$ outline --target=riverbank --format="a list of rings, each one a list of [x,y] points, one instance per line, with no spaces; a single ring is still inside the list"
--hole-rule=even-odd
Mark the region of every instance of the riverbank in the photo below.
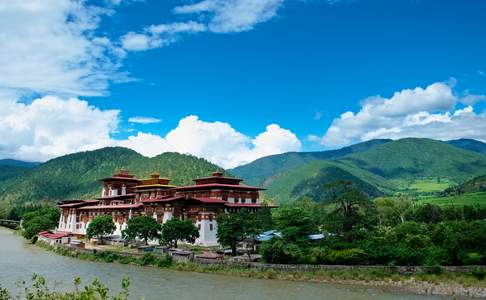
[[[474,269],[470,272],[458,271],[451,271],[440,267],[425,269],[421,273],[407,274],[400,273],[397,268],[385,267],[357,267],[342,269],[330,267],[326,269],[320,268],[303,271],[290,268],[270,267],[266,264],[205,264],[190,262],[177,262],[172,260],[170,256],[162,255],[146,254],[142,256],[134,256],[106,251],[101,251],[96,253],[82,252],[60,246],[51,246],[39,241],[36,245],[43,248],[61,255],[85,260],[154,267],[174,270],[235,276],[250,278],[256,278],[325,283],[360,286],[407,292],[424,295],[438,295],[460,297],[486,298],[486,284],[484,269]]]

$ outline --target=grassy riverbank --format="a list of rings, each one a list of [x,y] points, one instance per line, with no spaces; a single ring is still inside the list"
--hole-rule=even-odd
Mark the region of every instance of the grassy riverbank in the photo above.
[[[448,272],[439,267],[435,268],[431,271],[410,275],[399,274],[391,268],[382,268],[364,267],[357,269],[338,269],[301,271],[283,270],[276,268],[268,268],[264,269],[252,268],[247,265],[201,264],[190,262],[177,262],[172,260],[170,256],[149,254],[138,257],[125,255],[107,251],[101,251],[96,253],[85,253],[60,247],[51,246],[39,241],[38,246],[61,255],[90,261],[111,262],[143,266],[148,266],[183,271],[218,274],[251,278],[315,282],[367,286],[404,291],[420,294],[432,294],[465,297],[486,297],[486,283],[484,270],[474,270],[470,272]]]

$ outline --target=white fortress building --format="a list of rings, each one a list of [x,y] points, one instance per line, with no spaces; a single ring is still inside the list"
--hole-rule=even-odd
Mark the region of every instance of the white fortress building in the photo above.
[[[126,170],[120,170],[111,177],[101,179],[103,186],[99,198],[88,200],[71,200],[59,202],[61,213],[57,231],[82,236],[86,235],[86,230],[91,220],[100,215],[111,215],[116,226],[114,235],[121,236],[121,232],[126,228],[128,219],[141,215],[151,216],[162,224],[172,218],[178,218],[182,220],[190,219],[199,230],[200,237],[196,240],[196,244],[207,246],[218,245],[216,234],[217,230],[216,214],[223,212],[232,213],[244,208],[256,211],[262,208],[259,197],[260,188],[241,184],[241,179],[226,177],[220,172],[215,172],[209,177],[194,179],[194,185],[176,187],[170,184],[170,179],[160,177],[159,173],[154,173],[147,179],[140,180],[136,178]]]

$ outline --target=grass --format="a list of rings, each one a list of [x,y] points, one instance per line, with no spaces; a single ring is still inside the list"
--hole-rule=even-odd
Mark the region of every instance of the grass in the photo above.
[[[474,205],[478,205],[486,208],[486,192],[478,192],[476,193],[469,193],[455,196],[441,197],[432,196],[428,197],[422,197],[417,200],[417,203],[420,204],[432,203],[441,206],[447,206],[451,205],[455,206]]]
[[[395,186],[398,191],[416,195],[425,194],[431,194],[443,191],[445,189],[457,183],[451,179],[444,177],[439,178],[420,178],[412,180],[406,179],[393,179],[389,181]]]
[[[409,190],[425,193],[439,192],[442,191],[452,185],[453,183],[446,178],[441,178],[439,181],[436,177],[435,179],[430,179],[414,180],[409,186]]]

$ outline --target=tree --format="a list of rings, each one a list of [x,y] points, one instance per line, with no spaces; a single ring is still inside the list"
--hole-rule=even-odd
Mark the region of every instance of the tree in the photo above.
[[[333,201],[335,208],[327,216],[327,226],[329,230],[335,233],[341,234],[347,241],[351,241],[356,238],[361,237],[365,234],[367,230],[371,229],[376,222],[376,213],[374,203],[369,200],[367,196],[355,187],[353,185],[351,181],[336,181],[335,183],[328,185],[328,188],[338,192],[332,192],[333,196]]]
[[[412,203],[408,197],[404,196],[399,196],[392,198],[379,198],[374,201],[380,225],[393,226],[405,222],[405,214],[410,207]]]
[[[87,238],[97,237],[100,241],[104,238],[103,237],[113,233],[116,229],[116,227],[114,223],[111,215],[104,215],[102,216],[98,216],[93,219],[89,224],[86,232]]]
[[[298,206],[293,206],[289,207],[284,207],[279,209],[276,213],[274,217],[277,229],[282,233],[283,239],[287,242],[295,243],[301,246],[304,246],[308,244],[307,236],[319,231],[316,221],[311,216],[308,210],[306,210]]]
[[[258,218],[257,220],[256,215],[251,213],[247,209],[243,209],[233,214],[222,213],[217,216],[218,229],[217,234],[218,242],[222,245],[231,247],[233,256],[237,254],[237,244],[246,238],[251,237],[257,234],[260,228]]]
[[[199,236],[199,231],[197,227],[193,223],[191,220],[170,219],[162,225],[162,230],[161,234],[162,242],[175,248],[177,248],[177,242],[180,240],[184,240],[193,244]]]
[[[159,239],[160,237],[161,226],[154,218],[147,216],[137,216],[128,220],[127,224],[127,228],[122,232],[123,236],[129,240],[133,240],[136,238],[142,239],[148,246],[148,240]]]
[[[30,212],[24,213],[22,217],[22,234],[25,238],[30,239],[32,238],[40,232],[53,229],[57,226],[60,214],[59,210],[54,207],[47,206]]]
[[[417,222],[428,223],[436,224],[442,221],[442,209],[437,205],[429,203],[425,204],[417,207],[409,212],[409,218]]]

